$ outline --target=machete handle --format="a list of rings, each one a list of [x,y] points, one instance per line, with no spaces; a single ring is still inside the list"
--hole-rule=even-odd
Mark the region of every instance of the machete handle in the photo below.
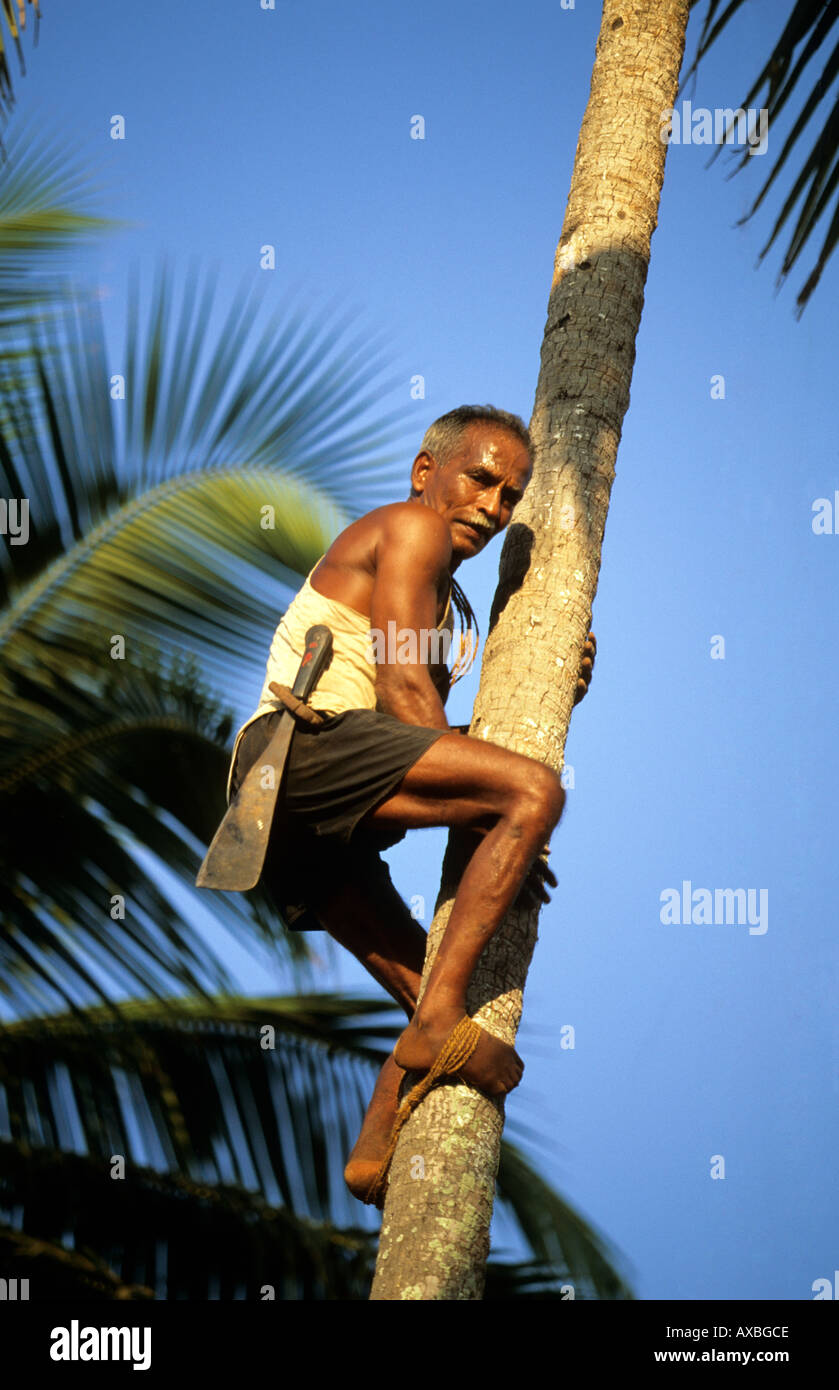
[[[323,624],[316,624],[306,632],[305,650],[296,679],[292,688],[292,694],[305,702],[315,686],[322,672],[331,659],[333,637],[330,628]]]

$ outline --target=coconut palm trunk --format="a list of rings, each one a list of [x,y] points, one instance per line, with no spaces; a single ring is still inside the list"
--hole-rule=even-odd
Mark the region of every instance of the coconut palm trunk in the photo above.
[[[533,477],[506,535],[471,732],[561,769],[583,645],[589,628],[617,450],[629,395],[652,233],[656,224],[667,147],[661,136],[662,115],[675,101],[688,17],[688,0],[605,0],[588,105],[582,123],[565,220],[556,256],[531,427],[535,448]],[[482,1297],[504,1106],[461,1084],[446,1084],[433,1090],[404,1127],[392,1165],[371,1299],[476,1300]],[[483,1026],[512,1044],[520,1021],[522,993],[536,937],[537,912],[511,911],[478,965],[467,1006]],[[425,965],[426,979],[449,917],[458,881],[458,845],[450,835]]]

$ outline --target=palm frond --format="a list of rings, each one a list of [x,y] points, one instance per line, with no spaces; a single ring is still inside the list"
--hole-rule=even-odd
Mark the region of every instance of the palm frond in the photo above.
[[[343,1167],[362,1120],[376,1067],[386,1056],[372,1042],[381,1033],[383,1008],[378,1001],[297,996],[283,999],[221,999],[214,1013],[211,1001],[139,1001],[58,1018],[23,1020],[0,1029],[0,1062],[11,1139],[33,1144],[43,1135],[54,1147],[68,1147],[62,1113],[77,1115],[77,1144],[102,1161],[112,1152],[128,1153],[132,1162],[213,1184],[233,1182],[307,1218],[353,1224],[361,1210],[343,1186]],[[26,1103],[24,1077],[41,1098],[36,1122]],[[117,1099],[117,1076],[130,1077],[130,1101]]]
[[[778,283],[785,281],[825,213],[833,206],[833,214],[814,267],[796,298],[797,317],[803,312],[839,239],[839,103],[836,99],[808,154],[802,161],[759,258],[762,262],[791,218],[800,200],[801,206],[783,257]],[[789,16],[771,52],[740,106],[746,110],[757,100],[765,107],[770,128],[803,85],[805,72],[839,21],[839,0],[794,0]],[[796,120],[750,210],[738,225],[748,221],[763,203],[793,153],[798,153],[804,131],[839,77],[839,43],[832,50],[804,98]],[[681,86],[696,72],[697,66],[743,4],[743,0],[709,0],[695,56]],[[741,169],[749,162],[750,150],[745,151],[736,168]],[[701,0],[690,0],[694,8]],[[712,159],[721,152],[721,144]]]
[[[209,946],[202,930],[184,915],[184,895],[195,900],[194,874],[223,811],[231,718],[205,691],[192,660],[185,658],[166,673],[153,664],[115,663],[105,656],[71,667],[36,648],[25,668],[6,670],[0,689],[0,992],[17,1011],[67,1006],[143,989],[160,998],[187,987],[205,994],[232,987],[218,945]],[[261,888],[248,895],[214,895],[203,907],[240,944],[249,944],[264,960],[300,961],[309,953],[302,938],[286,934],[276,910]],[[183,885],[176,901],[136,852],[139,845]],[[111,905],[118,896],[123,905],[112,918]]]
[[[28,12],[25,7],[25,0],[2,0],[1,12],[15,47],[21,74],[25,74],[26,68],[23,48],[21,43],[20,32],[26,27],[26,17]],[[6,42],[3,25],[0,22],[0,115],[7,116],[14,105],[15,99],[13,84],[8,62]],[[28,0],[28,4],[34,9],[35,22],[33,43],[37,45],[40,22],[39,0]]]
[[[73,1262],[88,1297],[154,1297],[174,1299],[362,1299],[367,1297],[375,1254],[375,1237],[368,1231],[338,1228],[329,1222],[302,1219],[286,1208],[269,1207],[261,1197],[226,1183],[211,1186],[128,1162],[124,1177],[112,1177],[112,1165],[87,1156],[0,1142],[0,1210],[15,1210],[29,1240],[53,1246],[51,1268],[41,1269],[22,1238],[10,1242],[0,1227],[0,1251],[4,1246],[11,1276],[33,1280],[30,1297],[46,1298],[48,1289],[34,1280],[54,1281],[62,1274],[67,1296],[79,1296],[70,1279],[73,1269],[57,1269],[56,1233],[63,1233],[80,1259]],[[103,1264],[113,1272],[110,1286]]]
[[[153,1290],[141,1285],[123,1283],[103,1259],[92,1252],[84,1253],[66,1248],[54,1241],[46,1240],[0,1225],[0,1276],[8,1279],[27,1280],[31,1288],[27,1288],[27,1296],[34,1288],[40,1300],[63,1301],[79,1299],[148,1300],[153,1298]]]
[[[230,685],[230,651],[247,664],[250,689],[289,591],[352,517],[400,493],[395,456],[386,448],[407,430],[403,409],[369,419],[387,385],[380,380],[378,359],[328,319],[318,331],[292,308],[274,316],[254,346],[245,346],[255,320],[255,293],[238,295],[211,343],[212,285],[199,291],[190,278],[177,319],[170,316],[171,286],[162,270],[145,335],[133,310],[118,374],[124,381],[125,400],[111,400],[99,306],[80,297],[65,311],[63,326],[42,325],[34,347],[38,390],[22,389],[11,371],[0,374],[9,419],[0,431],[0,481],[8,496],[29,498],[29,542],[5,549],[0,640],[6,660],[20,634],[72,650],[72,630],[78,622],[97,620],[104,633],[126,633],[136,644],[151,636],[170,653],[184,644],[199,655],[209,676]]]
[[[84,1151],[104,1165],[112,1153],[126,1154],[131,1164],[206,1185],[234,1184],[306,1220],[353,1228],[374,1218],[350,1199],[342,1182],[342,1169],[362,1118],[378,1067],[391,1047],[400,1026],[378,1001],[329,994],[282,998],[201,1000],[129,1001],[118,1013],[97,1007],[81,1014],[23,1020],[0,1030],[0,1134],[9,1143]],[[503,1140],[498,1193],[534,1257],[529,1266],[497,1265],[497,1278],[526,1296],[555,1296],[548,1291],[573,1281],[577,1297],[623,1298],[631,1296],[602,1238],[549,1187],[515,1144]]]
[[[95,188],[89,170],[62,135],[23,126],[16,127],[0,165],[0,355],[9,369],[14,368],[22,385],[29,380],[31,368],[30,338],[33,319],[50,316],[64,301],[70,288],[66,276],[66,254],[93,237],[128,225],[122,221],[97,215],[93,210]],[[5,417],[5,403],[0,399],[0,419]]]

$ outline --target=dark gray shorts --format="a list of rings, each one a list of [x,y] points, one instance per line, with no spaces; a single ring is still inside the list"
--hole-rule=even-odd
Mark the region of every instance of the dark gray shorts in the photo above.
[[[294,931],[322,929],[316,907],[342,883],[361,876],[368,885],[372,876],[389,876],[389,871],[379,852],[404,838],[405,829],[358,827],[358,820],[392,793],[410,767],[445,730],[407,724],[386,713],[363,708],[328,716],[319,727],[295,722],[279,798],[287,814],[276,818],[260,883],[268,890],[287,926]],[[231,801],[252,764],[256,762],[272,738],[281,712],[269,712],[251,724],[242,736],[231,780]]]

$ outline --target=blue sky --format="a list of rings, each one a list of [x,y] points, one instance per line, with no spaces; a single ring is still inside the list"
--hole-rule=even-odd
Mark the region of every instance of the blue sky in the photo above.
[[[834,436],[837,263],[831,264],[801,323],[792,311],[814,251],[776,295],[777,250],[756,270],[772,217],[737,228],[787,127],[769,134],[769,152],[731,182],[703,145],[671,146],[594,608],[599,653],[591,694],[575,712],[565,756],[576,778],[551,854],[560,885],[542,918],[519,1037],[527,1071],[507,1115],[541,1135],[540,1165],[561,1192],[613,1240],[642,1299],[802,1299],[839,1265],[835,1157],[839,1141],[835,826],[838,534],[813,534],[813,503],[839,489],[839,460]],[[20,121],[56,127],[100,173],[101,211],[134,224],[77,257],[78,272],[102,284],[109,340],[120,341],[128,265],[150,274],[162,254],[218,265],[220,288],[231,293],[266,241],[277,246],[277,271],[261,272],[270,304],[294,284],[314,301],[335,292],[388,334],[403,383],[382,406],[406,411],[405,473],[427,423],[456,404],[488,401],[530,417],[553,263],[589,81],[601,7],[589,0],[563,11],[557,3],[345,6],[287,0],[264,12],[256,0],[111,7],[83,1],[44,13],[37,50],[26,40],[28,75],[17,82]],[[747,7],[688,95],[695,106],[737,106],[789,7],[764,0]],[[661,894],[688,881],[695,887],[767,890],[768,926],[662,923]],[[444,834],[418,831],[388,854],[400,891],[435,899]],[[501,541],[459,574],[485,633]],[[367,978],[349,957],[336,954],[318,983],[358,988]],[[235,959],[243,986],[256,994],[279,988],[263,967]],[[452,723],[468,719],[477,680],[461,682],[448,706]],[[263,670],[241,673],[240,720],[255,706]],[[108,138],[113,113],[126,116],[126,140]],[[408,138],[413,114],[425,116],[426,140]],[[412,374],[426,377],[425,400],[410,399]],[[574,1026],[575,1049],[558,1049],[560,1027]],[[711,377],[725,377],[725,399],[711,398]],[[724,1157],[725,1178],[710,1177],[715,1155]],[[722,636],[725,659],[711,659],[713,639]]]

